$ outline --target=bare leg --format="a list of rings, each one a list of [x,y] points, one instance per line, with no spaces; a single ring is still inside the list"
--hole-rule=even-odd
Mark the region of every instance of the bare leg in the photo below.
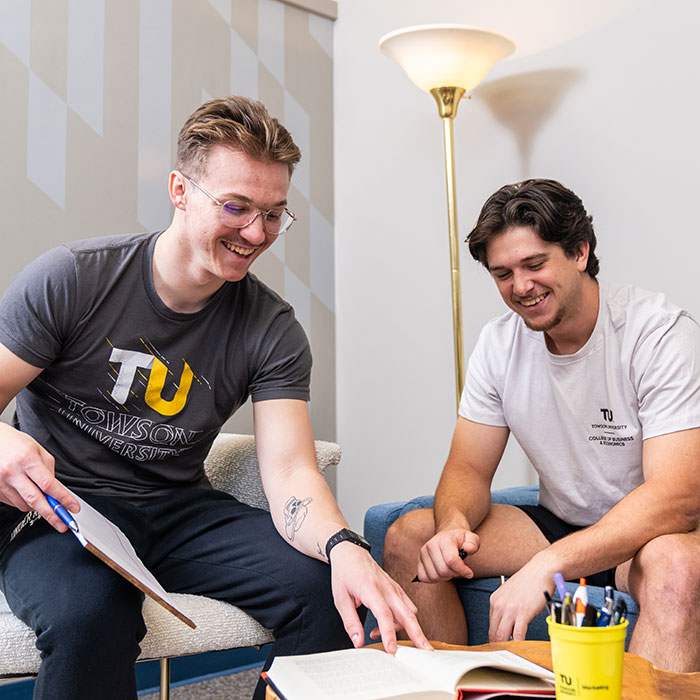
[[[384,569],[403,587],[418,609],[418,620],[428,639],[455,644],[466,644],[467,636],[465,613],[453,582],[429,584],[412,582],[416,574],[421,547],[432,537],[435,531],[435,526],[432,508],[412,511],[404,515],[391,526],[386,535],[383,561]]]
[[[700,594],[700,530],[693,533],[661,536],[646,544],[633,559],[618,567],[616,581],[618,588],[628,592],[640,603],[640,614],[629,647],[630,652],[647,659],[659,668],[675,672],[700,672],[700,609],[698,605]]]
[[[418,608],[418,619],[428,639],[456,644],[467,644],[467,627],[463,606],[452,581],[437,583],[412,583],[416,574],[421,547],[433,536],[435,529],[433,510],[422,509],[407,513],[394,523],[386,534],[383,567],[401,585]],[[535,554],[548,546],[547,540],[529,517],[519,509],[512,506],[494,504],[478,530],[481,545],[480,550],[469,557],[468,564],[477,577],[496,576],[502,574],[510,576],[525,564]]]

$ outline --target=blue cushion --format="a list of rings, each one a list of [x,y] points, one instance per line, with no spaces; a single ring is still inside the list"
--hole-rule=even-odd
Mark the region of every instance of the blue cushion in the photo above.
[[[469,635],[468,644],[481,644],[487,642],[489,621],[489,597],[500,584],[500,578],[483,578],[485,579],[461,580],[456,581],[458,593],[465,609]],[[372,547],[372,554],[378,564],[382,564],[385,533],[392,523],[403,514],[419,508],[432,508],[434,500],[433,496],[421,496],[408,501],[388,503],[370,507],[365,515],[364,528],[364,535]],[[526,486],[492,491],[492,502],[516,505],[537,504],[538,494],[538,486]],[[548,632],[545,620],[546,614],[545,610],[530,623],[527,634],[527,639],[540,640],[548,640]],[[628,644],[639,614],[638,604],[631,596],[621,593],[617,593],[627,602],[629,625],[627,640]],[[601,587],[587,586],[589,602],[599,607],[603,603],[604,591]],[[376,621],[370,612],[365,627],[367,633],[376,626]],[[573,594],[577,583],[566,583]]]

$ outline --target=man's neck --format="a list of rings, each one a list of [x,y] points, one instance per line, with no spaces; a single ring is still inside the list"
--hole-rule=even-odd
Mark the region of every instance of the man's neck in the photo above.
[[[551,330],[544,333],[547,347],[552,354],[561,355],[568,355],[573,354],[582,348],[590,338],[595,328],[598,317],[600,300],[598,282],[584,272],[581,282],[581,291],[578,304],[571,310],[567,317]]]
[[[208,301],[224,283],[219,280],[198,280],[189,275],[187,266],[188,252],[183,250],[178,240],[177,232],[173,224],[157,238],[154,250],[152,264],[152,273],[155,290],[162,302],[173,311],[180,313],[195,313],[204,307]]]

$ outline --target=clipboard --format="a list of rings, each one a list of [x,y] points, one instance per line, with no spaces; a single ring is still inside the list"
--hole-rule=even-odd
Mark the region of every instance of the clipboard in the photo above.
[[[71,491],[81,508],[80,513],[70,513],[78,527],[78,531],[69,530],[85,548],[191,628],[196,629],[196,624],[176,607],[170,595],[160,584],[139,558],[127,537],[117,526],[82,499]]]

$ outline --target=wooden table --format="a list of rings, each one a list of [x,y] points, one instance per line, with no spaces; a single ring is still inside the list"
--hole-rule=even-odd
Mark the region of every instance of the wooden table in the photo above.
[[[700,700],[700,673],[678,674],[658,669],[645,659],[625,652],[624,659],[622,700]],[[552,670],[550,643],[543,641],[510,641],[512,642],[492,643],[470,647],[443,644],[439,642],[432,642],[433,646],[438,649],[500,650],[505,649]],[[278,696],[268,687],[266,693],[266,700],[279,700]]]

